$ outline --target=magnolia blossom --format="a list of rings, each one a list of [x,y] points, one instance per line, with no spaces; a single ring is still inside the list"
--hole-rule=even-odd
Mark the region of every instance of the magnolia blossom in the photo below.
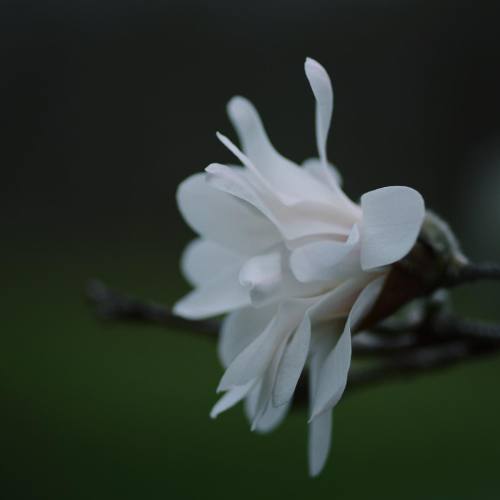
[[[212,418],[241,401],[253,430],[267,432],[276,427],[288,412],[301,373],[307,364],[310,384],[309,465],[311,475],[317,475],[323,467],[329,452],[332,426],[332,411],[345,390],[351,358],[351,334],[377,299],[391,265],[405,256],[414,245],[423,221],[425,210],[422,196],[412,188],[397,186],[381,188],[364,194],[357,205],[343,193],[339,174],[327,159],[326,144],[333,108],[333,92],[328,74],[317,61],[306,59],[305,72],[316,101],[315,125],[318,157],[307,160],[300,166],[279,154],[270,142],[257,112],[249,101],[236,96],[228,102],[228,115],[238,134],[242,150],[219,132],[216,136],[234,155],[241,165],[210,164],[204,171],[188,178],[179,186],[177,197],[179,208],[186,221],[201,236],[186,247],[181,263],[182,271],[195,289],[175,305],[174,313],[185,318],[200,319],[226,314],[220,334],[218,352],[225,371],[217,390],[224,393],[211,411]]]

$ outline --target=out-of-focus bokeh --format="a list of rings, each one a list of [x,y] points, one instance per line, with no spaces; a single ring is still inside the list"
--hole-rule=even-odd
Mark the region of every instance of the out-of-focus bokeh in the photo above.
[[[259,107],[276,148],[297,162],[315,154],[313,98],[302,70],[305,56],[317,58],[333,76],[336,100],[329,155],[342,171],[346,191],[356,200],[363,192],[386,185],[411,185],[421,192],[430,206],[451,222],[468,255],[475,259],[500,259],[500,7],[496,2],[380,0],[294,1],[67,1],[7,0],[0,4],[2,161],[1,201],[2,315],[0,358],[0,498],[10,499],[115,499],[204,498],[235,499],[304,496],[315,499],[497,499],[499,494],[500,432],[500,359],[481,361],[409,381],[389,384],[345,398],[336,411],[332,457],[322,477],[312,480],[306,476],[306,412],[295,411],[272,436],[252,435],[239,408],[211,421],[208,417],[221,371],[212,342],[184,332],[130,324],[107,324],[97,321],[82,298],[86,279],[97,276],[116,288],[170,304],[188,290],[178,271],[178,256],[191,235],[176,210],[175,191],[179,181],[214,161],[232,160],[214,136],[217,129],[235,138],[225,114],[225,103],[234,94],[246,95]],[[472,286],[455,295],[456,306],[466,315],[500,320],[498,286]]]

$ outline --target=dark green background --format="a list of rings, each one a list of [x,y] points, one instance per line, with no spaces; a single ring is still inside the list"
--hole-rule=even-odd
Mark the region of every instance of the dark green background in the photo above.
[[[288,498],[301,495],[310,498],[445,499],[498,498],[500,483],[500,395],[500,361],[494,358],[405,382],[388,384],[347,397],[336,410],[333,452],[324,474],[313,481],[306,476],[306,412],[295,411],[274,434],[263,437],[250,432],[239,408],[211,421],[208,417],[221,371],[212,342],[183,332],[129,324],[107,324],[95,320],[82,295],[87,278],[99,277],[117,288],[170,305],[187,290],[176,264],[183,246],[192,237],[176,211],[174,193],[179,181],[213,161],[231,160],[213,136],[217,128],[233,136],[223,112],[226,100],[237,92],[255,100],[280,151],[299,161],[314,153],[313,100],[301,68],[306,54],[320,60],[334,77],[336,106],[330,155],[343,172],[346,191],[356,199],[362,192],[385,185],[404,184],[420,189],[428,204],[451,221],[468,254],[477,259],[500,258],[500,89],[498,10],[492,2],[252,2],[72,2],[2,1],[0,17],[2,40],[1,107],[2,135],[1,256],[3,281],[0,362],[0,497],[10,499]],[[456,307],[466,315],[499,320],[497,286],[472,286],[455,295]]]

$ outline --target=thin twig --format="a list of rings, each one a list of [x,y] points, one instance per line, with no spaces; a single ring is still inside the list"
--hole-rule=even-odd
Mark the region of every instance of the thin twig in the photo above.
[[[88,283],[86,290],[86,296],[89,302],[92,303],[98,316],[103,319],[110,320],[130,321],[139,322],[170,327],[174,329],[184,330],[213,337],[217,335],[220,324],[216,321],[195,321],[187,320],[173,314],[169,308],[160,304],[144,301],[118,293],[112,290],[99,280],[93,280]]]
[[[419,314],[411,320],[395,320],[378,325],[371,331],[355,335],[353,339],[353,355],[358,357],[365,356],[378,360],[375,364],[361,369],[351,369],[348,380],[347,393],[369,386],[427,373],[432,370],[442,369],[456,363],[500,352],[500,325],[474,321],[457,317],[447,310],[446,296],[439,293],[429,298]],[[160,304],[147,302],[115,292],[101,282],[94,280],[87,286],[87,298],[94,306],[97,314],[103,319],[133,321],[188,331],[213,339],[217,337],[220,326],[218,321],[191,321],[175,316],[169,308]],[[484,279],[500,279],[500,264],[469,264],[447,282],[448,287]],[[295,405],[302,405],[307,399],[307,381],[304,375],[299,382],[294,398]]]
[[[93,305],[98,316],[104,320],[131,321],[184,330],[210,337],[215,339],[220,329],[220,323],[216,321],[192,321],[181,318],[173,314],[170,309],[165,306],[155,303],[143,301],[114,291],[98,280],[92,280],[87,287],[87,298]],[[359,356],[388,355],[410,348],[415,345],[415,338],[414,334],[385,336],[364,332],[353,338],[353,348],[354,354]]]
[[[448,288],[458,286],[463,284],[475,282],[481,280],[491,280],[500,281],[500,263],[484,262],[486,263],[469,263],[461,267],[457,272],[452,274],[445,279],[443,285]]]

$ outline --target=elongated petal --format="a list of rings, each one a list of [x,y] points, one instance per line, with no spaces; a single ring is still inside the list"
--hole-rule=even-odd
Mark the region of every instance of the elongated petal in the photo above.
[[[276,350],[283,340],[285,336],[295,328],[302,317],[305,307],[299,300],[290,300],[281,304],[276,315],[260,335],[243,350],[233,361],[229,366],[223,376],[218,387],[218,391],[227,390],[236,385],[242,385],[253,379],[260,377],[268,367],[272,360]]]
[[[385,276],[382,276],[369,283],[360,294],[353,306],[346,322],[344,330],[333,349],[325,360],[318,383],[318,388],[314,397],[314,401],[311,419],[312,420],[325,411],[334,407],[342,396],[347,382],[348,373],[350,365],[352,348],[351,343],[351,331],[371,308],[379,295],[385,280]]]
[[[349,208],[344,205],[329,204],[310,201],[302,201],[289,205],[284,204],[262,178],[249,173],[238,167],[230,167],[218,164],[212,164],[207,167],[207,181],[213,187],[237,198],[253,206],[271,222],[280,234],[282,239],[293,240],[317,234],[337,235],[342,238],[348,236],[352,226],[358,220]]]
[[[281,361],[287,340],[285,337],[278,346],[270,363],[263,375],[260,386],[259,394],[256,405],[255,413],[255,417],[252,423],[251,430],[256,430],[259,426],[261,420],[267,412],[271,418],[276,415],[280,415],[280,412],[273,412],[272,397],[273,391],[275,384],[278,368]]]
[[[225,247],[243,255],[248,255],[267,247],[275,241],[277,233],[272,224],[262,215],[236,198],[213,187],[205,181],[205,174],[195,174],[181,183],[177,192],[177,199],[180,211],[187,222],[195,231],[207,239],[216,242]]]
[[[237,166],[229,166],[216,163],[212,163],[205,168],[207,182],[212,186],[220,191],[231,195],[252,205],[260,211],[266,216],[265,204],[263,202],[262,197],[256,190],[255,186],[250,183],[244,169]]]
[[[181,268],[184,275],[189,282],[195,286],[204,284],[213,280],[215,275],[222,273],[228,269],[243,265],[243,260],[241,256],[227,249],[216,243],[199,238],[192,241],[185,249],[181,261]]]
[[[269,306],[258,308],[250,307],[240,309],[231,313],[224,319],[221,330],[218,345],[218,353],[222,364],[226,369],[232,361],[253,341],[262,333],[273,318],[277,311],[277,306]]]
[[[308,448],[308,454],[309,472],[312,477],[318,476],[324,467],[330,451],[332,430],[333,411],[330,409],[315,418],[309,425]]]
[[[361,260],[362,268],[366,270],[391,264],[403,258],[412,248],[417,238],[425,216],[425,206],[422,196],[416,191],[408,187],[393,186],[379,189],[364,194],[361,199],[361,206],[363,210]]]
[[[323,164],[327,164],[326,145],[333,109],[333,91],[330,79],[325,69],[316,61],[308,57],[305,62],[305,72],[310,84],[316,100],[316,133],[317,145],[319,156]]]
[[[335,339],[335,329],[336,322],[331,319],[346,316],[359,293],[370,279],[362,275],[358,278],[353,278],[325,294],[315,300],[307,310],[296,332],[290,337],[290,341],[286,346],[277,374],[273,394],[273,404],[277,406],[285,404],[291,400],[304,366],[310,345],[311,331],[311,324],[317,330],[316,323],[327,321],[326,325],[332,328],[325,336]]]
[[[223,395],[213,407],[210,413],[210,418],[215,418],[221,413],[232,407],[245,398],[245,397],[252,388],[255,382],[251,381],[246,384],[241,386],[237,386],[231,389]]]
[[[290,408],[290,404],[286,404],[279,407],[275,407],[269,403],[266,409],[255,424],[254,429],[257,433],[264,434],[268,433],[272,431],[279,426],[286,416]]]
[[[261,119],[256,109],[248,99],[240,96],[235,96],[228,102],[227,109],[228,115],[238,134],[243,150],[248,157],[265,172],[265,170],[270,168],[269,163],[273,164],[284,160],[275,149],[271,143],[266,132]]]
[[[251,426],[254,421],[256,416],[258,399],[259,399],[261,384],[263,379],[259,379],[253,387],[246,397],[244,401],[244,412],[247,419]]]
[[[335,345],[336,338],[334,333],[341,332],[343,327],[339,321],[332,322],[315,325],[313,333],[313,345],[309,369],[309,396],[311,408],[313,405],[315,396],[318,386],[319,378],[325,360]],[[332,410],[330,409],[319,415],[309,423],[308,444],[308,456],[309,472],[311,476],[315,477],[320,473],[324,466],[328,457],[331,446],[332,420]]]
[[[232,311],[246,306],[250,304],[250,298],[246,289],[240,285],[238,280],[239,266],[220,274],[214,273],[216,277],[212,280],[203,284],[195,289],[175,304],[173,310],[174,314],[189,319],[202,319]]]
[[[311,332],[310,316],[306,315],[286,346],[276,374],[276,379],[273,391],[273,397],[272,402],[275,407],[281,406],[287,403],[292,399],[293,395],[306,361],[309,348]]]
[[[284,405],[279,407],[275,407],[270,403],[264,413],[256,420],[259,398],[261,394],[261,382],[258,382],[252,389],[246,397],[244,401],[244,409],[246,417],[252,426],[254,431],[258,433],[263,434],[270,432],[276,428],[284,419],[290,408],[290,404]]]
[[[237,132],[244,152],[259,172],[273,188],[281,201],[287,204],[301,200],[330,201],[329,193],[325,186],[306,171],[277,152],[270,142],[256,109],[247,99],[237,96],[230,100],[228,104],[228,114]],[[240,158],[243,164],[249,165]],[[226,144],[230,149],[230,145]]]

